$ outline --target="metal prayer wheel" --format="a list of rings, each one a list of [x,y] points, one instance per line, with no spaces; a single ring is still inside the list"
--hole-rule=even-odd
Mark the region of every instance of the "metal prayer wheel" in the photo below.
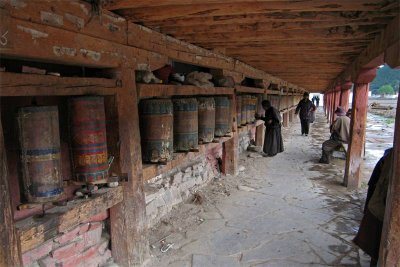
[[[236,96],[236,114],[237,126],[240,127],[241,123],[242,104],[242,96]]]
[[[181,98],[173,100],[174,120],[173,126],[174,132],[174,137],[173,141],[174,151],[180,151],[184,152],[198,149],[198,106],[196,98]]]
[[[257,97],[252,95],[251,97],[250,95],[250,101],[249,108],[250,112],[248,120],[251,122],[254,122],[255,120],[256,109],[257,103]]]
[[[251,95],[247,95],[246,108],[246,121],[247,123],[251,123],[252,121],[252,97]]]
[[[242,97],[241,112],[241,125],[243,125],[243,126],[247,124],[247,113],[248,101],[248,97],[247,95],[243,95]]]
[[[217,137],[221,137],[223,136],[230,131],[229,126],[229,121],[231,120],[230,109],[230,103],[228,97],[215,97],[215,128],[215,136]]]
[[[106,133],[106,126],[104,102],[104,98],[99,96],[85,96],[83,97],[77,97],[69,99],[69,117],[71,141],[71,147],[73,162],[73,167],[74,177],[77,182],[93,184],[103,183],[107,183],[109,165],[108,164],[107,142]]]
[[[233,112],[233,108],[232,103],[233,103],[232,99],[228,98],[229,104],[229,113],[228,126],[227,133],[231,133],[232,132],[233,122],[233,115],[232,117]]]
[[[54,201],[60,198],[63,193],[63,182],[61,168],[61,157],[59,127],[58,110],[57,106],[42,106],[40,107],[24,107],[19,109],[17,117],[21,152],[22,172],[24,194],[29,202],[34,203],[42,203]]]
[[[142,158],[144,162],[155,163],[163,163],[172,159],[173,153],[173,105],[171,99],[148,99],[140,101],[140,125],[142,145]]]
[[[198,126],[199,138],[199,142],[204,143],[209,143],[213,141],[215,132],[215,102],[214,98],[210,97],[199,97],[198,100]]]

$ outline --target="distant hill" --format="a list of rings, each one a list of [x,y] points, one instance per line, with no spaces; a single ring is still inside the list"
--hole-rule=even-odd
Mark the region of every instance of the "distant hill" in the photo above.
[[[374,94],[378,94],[378,89],[382,86],[388,84],[392,85],[395,91],[398,91],[400,83],[400,70],[398,69],[391,69],[389,66],[385,65],[385,66],[379,69],[378,69],[376,78],[374,80],[370,85],[370,91]]]

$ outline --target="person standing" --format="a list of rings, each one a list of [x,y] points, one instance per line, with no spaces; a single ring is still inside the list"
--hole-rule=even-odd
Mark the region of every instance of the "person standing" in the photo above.
[[[330,140],[325,141],[322,145],[322,155],[319,161],[319,163],[329,164],[331,159],[331,155],[334,150],[340,147],[343,142],[347,144],[350,139],[350,118],[346,116],[346,113],[343,108],[339,106],[334,113],[338,116],[331,126],[331,135]]]
[[[319,96],[316,96],[315,100],[316,98],[316,107],[318,108],[319,107],[319,103],[320,99]]]
[[[265,117],[260,119],[262,119],[265,121],[265,128],[266,126],[265,135],[263,148],[264,156],[274,156],[278,153],[284,152],[283,142],[281,132],[281,118],[280,113],[275,107],[271,106],[270,101],[266,100],[262,100],[262,106],[265,111]]]
[[[301,131],[302,135],[305,134],[305,136],[308,136],[309,132],[310,119],[312,114],[311,113],[311,112],[315,112],[316,108],[314,104],[309,100],[309,94],[310,93],[306,92],[303,94],[303,98],[298,104],[295,112],[296,116],[298,113],[301,121]]]

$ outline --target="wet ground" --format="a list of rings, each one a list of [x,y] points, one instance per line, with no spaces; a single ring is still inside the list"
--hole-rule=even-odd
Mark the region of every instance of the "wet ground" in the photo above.
[[[328,128],[323,112],[319,110],[316,122],[312,125],[310,137],[300,136],[300,123],[294,123],[283,131],[286,151],[271,158],[265,158],[254,152],[247,152],[241,155],[240,164],[242,170],[238,176],[225,176],[215,180],[201,192],[197,192],[197,204],[189,203],[178,205],[168,217],[150,231],[151,259],[150,266],[190,266],[197,267],[220,266],[368,266],[369,258],[352,243],[361,219],[366,189],[365,185],[374,163],[378,160],[385,148],[391,145],[390,127],[383,130],[377,126],[385,121],[373,116],[369,116],[364,187],[359,190],[349,191],[341,185],[343,180],[344,159],[335,159],[330,166],[317,163],[321,152],[321,143],[329,137]]]

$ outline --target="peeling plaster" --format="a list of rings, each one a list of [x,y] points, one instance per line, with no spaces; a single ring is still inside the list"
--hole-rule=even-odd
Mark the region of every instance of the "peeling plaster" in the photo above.
[[[29,28],[19,25],[17,25],[17,29],[18,29],[26,33],[31,34],[33,40],[34,39],[43,38],[47,38],[48,36],[48,34],[47,33],[38,31],[34,29]]]
[[[10,0],[9,2],[11,6],[12,6],[16,8],[23,8],[27,6],[26,2],[22,0]]]
[[[63,21],[63,17],[60,15],[54,13],[42,11],[40,13],[41,17],[41,21],[51,25],[60,26],[64,25]]]
[[[89,15],[89,10],[87,9],[85,4],[75,3],[77,2],[72,2],[72,4],[77,5],[80,7],[83,12],[87,15]]]
[[[65,55],[70,56],[76,56],[76,50],[75,48],[61,47],[57,46],[53,46],[53,53],[58,56],[63,56]]]
[[[79,51],[83,56],[88,57],[95,61],[99,61],[101,57],[101,53],[99,52],[94,51],[85,49],[80,49],[80,51]]]
[[[85,20],[83,18],[73,15],[69,13],[65,13],[65,18],[70,22],[74,24],[79,30],[83,28],[84,28],[85,24]]]

